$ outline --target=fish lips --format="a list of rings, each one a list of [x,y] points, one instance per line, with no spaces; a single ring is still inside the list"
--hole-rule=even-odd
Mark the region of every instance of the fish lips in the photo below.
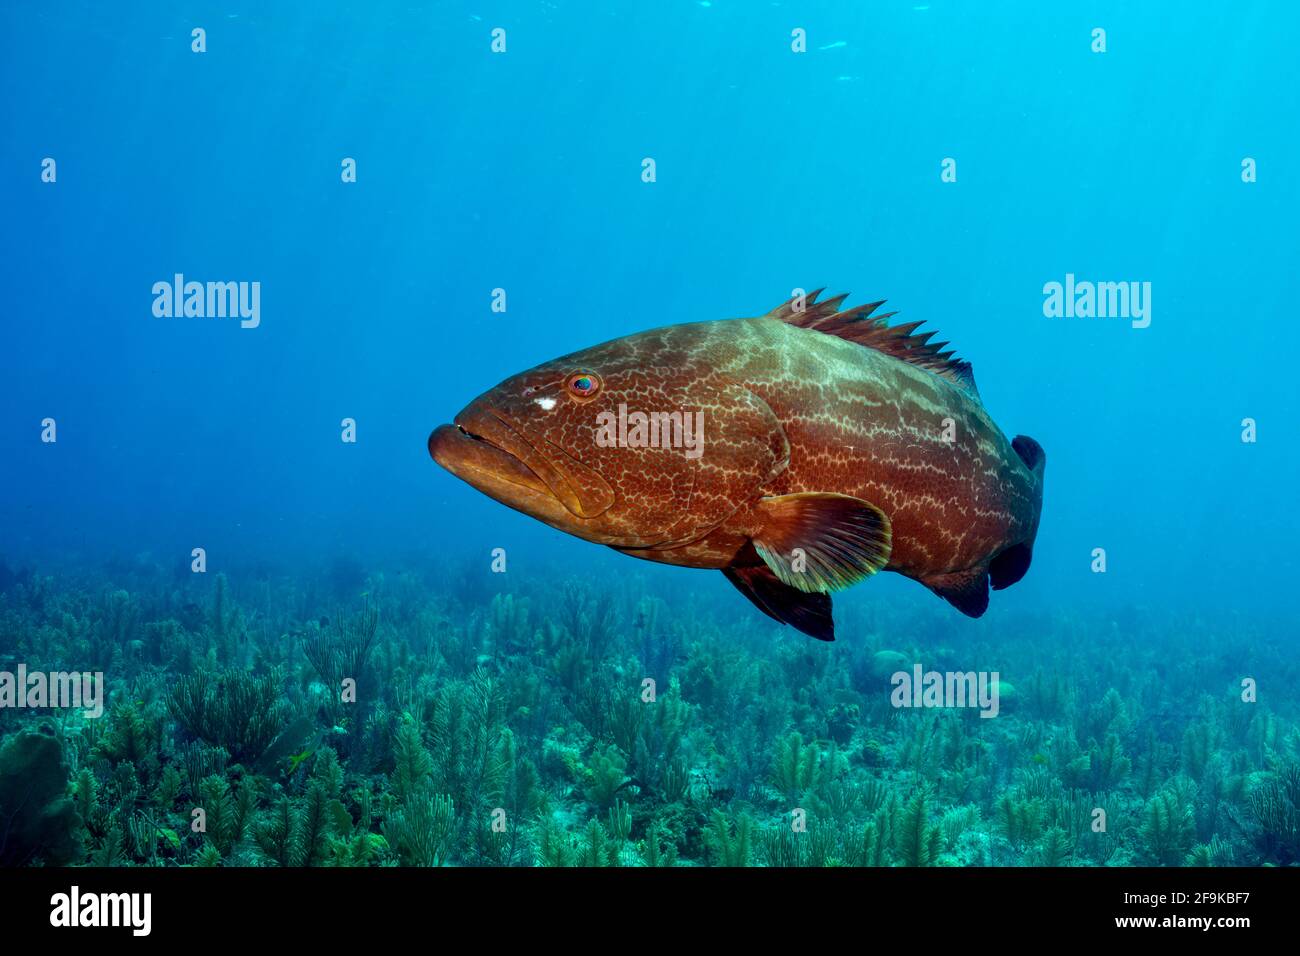
[[[520,496],[534,497],[541,501],[549,500],[558,502],[548,487],[518,459],[501,449],[464,431],[461,427],[453,424],[444,424],[436,428],[429,436],[428,449],[433,460],[457,477],[504,503],[513,506]]]
[[[557,503],[570,515],[585,519],[596,518],[614,504],[613,491],[600,475],[545,439],[533,437],[492,411],[471,405],[450,424],[437,427],[427,440],[431,457],[448,471],[502,503],[546,520],[559,518]]]

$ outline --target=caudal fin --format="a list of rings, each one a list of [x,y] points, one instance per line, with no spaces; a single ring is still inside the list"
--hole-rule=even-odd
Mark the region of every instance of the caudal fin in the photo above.
[[[998,553],[990,562],[989,573],[991,587],[995,590],[1002,590],[1016,583],[1024,577],[1031,564],[1033,544],[1036,536],[1042,501],[1042,484],[1045,467],[1045,452],[1038,442],[1027,436],[1016,436],[1012,442],[1012,447],[1038,481],[1031,533],[1027,540],[1012,545]]]
[[[1027,436],[1019,435],[1012,440],[1012,446],[1029,470],[1041,479],[1045,466],[1045,453],[1041,445],[1035,440]]]
[[[1032,543],[1020,543],[1005,549],[997,554],[989,564],[989,575],[991,587],[995,590],[1002,590],[1018,582],[1028,570],[1032,559]]]

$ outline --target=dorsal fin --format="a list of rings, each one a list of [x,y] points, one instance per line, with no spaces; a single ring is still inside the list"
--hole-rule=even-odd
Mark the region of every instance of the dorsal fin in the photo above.
[[[948,342],[930,343],[934,331],[914,334],[922,322],[911,322],[894,326],[888,325],[887,320],[897,313],[891,312],[872,317],[872,313],[883,304],[884,300],[856,306],[843,311],[838,311],[847,294],[837,295],[819,302],[817,298],[823,290],[817,289],[804,296],[802,310],[796,311],[799,298],[793,298],[769,312],[765,317],[839,337],[876,350],[916,366],[927,369],[978,396],[970,363],[956,358],[953,350],[943,351]]]

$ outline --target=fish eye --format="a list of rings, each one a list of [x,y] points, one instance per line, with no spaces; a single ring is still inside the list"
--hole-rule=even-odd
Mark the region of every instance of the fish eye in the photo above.
[[[584,399],[592,397],[600,390],[601,382],[598,376],[593,372],[579,371],[569,376],[566,387],[569,393],[575,397]]]

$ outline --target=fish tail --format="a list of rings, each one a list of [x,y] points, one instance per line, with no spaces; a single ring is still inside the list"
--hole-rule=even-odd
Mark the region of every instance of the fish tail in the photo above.
[[[1041,445],[1035,439],[1022,435],[1017,435],[1012,441],[1012,446],[1031,473],[1041,481],[1045,467],[1045,453]]]
[[[1029,533],[1025,539],[1004,549],[994,556],[989,565],[990,586],[995,590],[1002,590],[1018,582],[1029,569],[1032,559],[1032,552],[1041,513],[1045,464],[1045,452],[1039,443],[1030,437],[1021,435],[1013,439],[1012,446],[1034,478],[1032,513]]]

